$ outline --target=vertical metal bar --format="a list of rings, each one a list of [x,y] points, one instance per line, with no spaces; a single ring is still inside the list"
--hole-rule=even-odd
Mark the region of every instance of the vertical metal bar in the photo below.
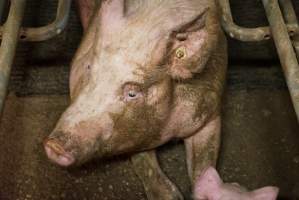
[[[18,39],[19,32],[24,12],[26,1],[27,0],[11,0],[11,4],[9,14],[7,20],[4,25],[3,29],[4,33],[3,34],[2,41],[0,49],[0,112],[2,113],[4,103],[7,92],[7,88],[11,70],[11,65],[12,65],[16,50]]]
[[[294,8],[292,4],[291,0],[279,0],[279,5],[280,3],[283,14],[285,20],[289,25],[298,27],[298,22]]]
[[[262,0],[263,4],[265,8],[270,27],[277,50],[287,83],[291,96],[292,101],[297,115],[297,120],[299,120],[299,67],[297,59],[288,33],[286,25],[284,22],[282,14],[277,0]]]
[[[299,36],[297,35],[292,38],[293,45],[297,55],[298,60],[299,58]]]

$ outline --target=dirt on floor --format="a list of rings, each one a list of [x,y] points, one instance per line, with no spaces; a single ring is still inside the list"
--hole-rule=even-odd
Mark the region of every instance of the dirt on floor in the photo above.
[[[138,200],[146,199],[142,185],[135,174],[127,157],[122,156],[107,160],[95,160],[77,168],[67,170],[51,164],[47,159],[42,146],[43,139],[50,133],[59,117],[68,104],[68,95],[43,95],[16,97],[12,92],[7,99],[0,129],[0,178],[0,199],[8,200],[43,199],[65,199]],[[225,181],[237,182],[251,189],[267,185],[275,185],[280,187],[280,199],[299,199],[299,138],[297,121],[286,90],[233,90],[227,92],[224,102],[223,127],[222,145],[218,167],[221,175]],[[171,142],[158,150],[162,168],[173,182],[177,184],[187,200],[192,199],[190,185],[187,174],[185,162],[184,148],[182,142]]]

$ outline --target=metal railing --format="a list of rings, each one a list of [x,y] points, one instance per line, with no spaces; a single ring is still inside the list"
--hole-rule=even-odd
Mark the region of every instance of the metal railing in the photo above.
[[[17,47],[18,35],[23,17],[25,5],[26,5],[26,0],[12,0],[11,2],[9,14],[7,20],[4,25],[3,28],[3,37],[1,42],[0,51],[0,110],[1,113],[4,103],[7,91],[8,81],[10,76],[11,68],[15,54],[16,48]]]
[[[59,0],[56,17],[54,21],[50,24],[42,27],[32,28],[25,27],[20,29],[19,36],[19,40],[24,41],[43,41],[51,38],[61,33],[62,31],[65,27],[67,23],[69,17],[71,2],[71,0]],[[3,27],[0,27],[0,38],[2,37],[3,33]]]
[[[65,27],[68,21],[71,3],[71,0],[59,0],[56,17],[54,21],[50,24],[42,27],[32,28],[22,28],[21,25],[24,13],[26,2],[26,0],[10,0],[10,7],[8,16],[6,21],[3,26],[0,27],[0,37],[1,41],[0,52],[0,113],[2,113],[5,99],[7,92],[7,88],[11,70],[11,68],[15,54],[18,41],[41,41],[49,39],[61,33]],[[2,13],[6,0],[1,0],[0,9],[0,18],[2,17]]]
[[[279,57],[291,97],[294,108],[297,116],[297,120],[299,120],[299,67],[298,63],[299,51],[299,27],[298,22],[291,0],[262,0],[262,2],[266,12],[267,18],[269,22],[269,26],[267,27],[247,28],[239,26],[235,24],[232,16],[230,7],[229,0],[219,0],[219,4],[222,12],[222,16],[221,21],[223,28],[229,36],[240,41],[255,42],[266,40],[273,38]]]

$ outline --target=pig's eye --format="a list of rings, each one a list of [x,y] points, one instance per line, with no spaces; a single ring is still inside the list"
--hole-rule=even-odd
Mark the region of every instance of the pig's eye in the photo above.
[[[140,88],[136,85],[126,85],[124,88],[124,100],[126,101],[130,101],[138,99],[142,97],[143,95],[143,94]]]

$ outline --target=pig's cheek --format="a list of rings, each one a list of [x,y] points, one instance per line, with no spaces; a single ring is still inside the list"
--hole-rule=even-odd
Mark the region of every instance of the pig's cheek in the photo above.
[[[147,96],[146,103],[149,106],[154,106],[156,111],[157,117],[161,119],[166,118],[170,111],[170,92],[164,91],[161,93],[158,88],[157,90],[154,90]]]
[[[160,99],[159,97],[162,96],[159,92],[158,88],[154,87],[150,88],[150,90],[149,88],[148,93],[146,97],[146,101],[148,105],[152,105],[157,104]]]

